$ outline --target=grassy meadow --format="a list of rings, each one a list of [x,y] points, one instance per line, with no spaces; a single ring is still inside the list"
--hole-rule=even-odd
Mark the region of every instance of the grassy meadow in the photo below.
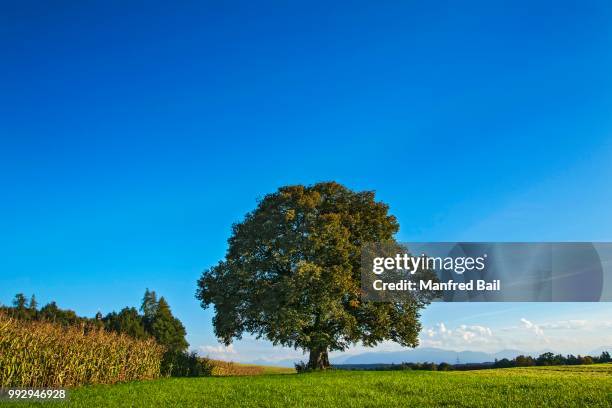
[[[442,372],[422,371],[333,371],[295,375],[266,374],[254,376],[227,377],[173,378],[108,385],[86,386],[72,389],[69,402],[64,405],[73,407],[116,406],[246,407],[281,407],[292,406],[353,407],[357,406],[380,407],[402,406],[437,407],[449,406],[468,407],[489,407],[493,406],[612,407],[612,364],[597,364],[585,366],[561,366]]]

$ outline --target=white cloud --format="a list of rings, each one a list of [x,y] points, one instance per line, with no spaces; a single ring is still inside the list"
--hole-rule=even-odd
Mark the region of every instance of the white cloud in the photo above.
[[[536,336],[543,336],[544,332],[540,326],[533,323],[525,318],[521,318],[520,320],[523,325],[523,327],[536,334]]]
[[[568,330],[581,329],[586,327],[588,323],[586,320],[563,320],[561,321],[553,322],[540,324],[539,327],[542,328],[555,330],[556,329],[566,329]]]
[[[211,358],[224,359],[234,356],[238,354],[232,343],[228,346],[220,345],[215,346],[209,345],[203,345],[197,348],[200,355],[207,356]]]
[[[460,349],[469,348],[469,346],[476,345],[487,348],[491,343],[495,343],[496,339],[491,328],[480,325],[461,325],[451,329],[445,323],[441,322],[432,327],[425,328],[421,337],[420,342],[422,346],[431,347],[437,347],[451,349]]]

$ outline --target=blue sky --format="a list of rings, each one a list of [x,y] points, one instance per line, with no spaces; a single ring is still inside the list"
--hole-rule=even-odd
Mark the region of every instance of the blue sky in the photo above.
[[[256,205],[256,199],[282,185],[335,180],[357,190],[374,190],[399,219],[401,241],[612,241],[612,75],[612,5],[608,2],[568,2],[471,2],[431,6],[408,2],[371,3],[241,3],[185,2],[179,6],[150,2],[21,2],[0,4],[0,88],[0,302],[9,303],[15,292],[35,293],[41,302],[53,300],[86,316],[138,304],[146,287],[166,296],[176,315],[186,324],[192,348],[235,359],[274,358],[286,352],[248,339],[228,350],[218,347],[211,328],[212,311],[202,311],[193,296],[199,273],[223,257],[231,226]],[[435,304],[423,313],[423,344],[458,349],[557,348],[579,352],[612,343],[612,304]]]

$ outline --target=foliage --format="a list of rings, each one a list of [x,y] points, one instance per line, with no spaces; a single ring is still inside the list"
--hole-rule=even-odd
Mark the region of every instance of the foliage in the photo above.
[[[44,306],[38,311],[38,304],[34,295],[32,295],[28,305],[24,295],[18,292],[13,301],[13,307],[0,306],[0,312],[6,316],[19,320],[34,321],[43,321],[57,323],[66,326],[75,325],[73,326],[92,325],[97,325],[92,320],[84,317],[79,317],[73,310],[68,310],[60,309],[55,302],[51,302]]]
[[[198,357],[195,352],[189,353],[181,351],[171,351],[165,353],[162,362],[161,371],[164,375],[178,377],[190,377],[207,376],[212,375],[213,368],[214,366],[211,360]]]
[[[141,305],[140,310],[143,314],[142,317],[143,323],[147,331],[150,332],[157,310],[158,303],[157,296],[155,291],[151,291],[147,288],[143,297]]]
[[[142,318],[134,307],[130,308],[126,307],[118,313],[114,312],[109,313],[103,320],[106,329],[118,333],[122,333],[137,339],[143,339],[149,337],[149,335],[145,330],[145,326]]]
[[[296,371],[296,373],[301,374],[305,373],[313,371],[312,370],[312,369],[307,363],[303,361],[299,361],[294,364],[294,367]]]
[[[157,305],[153,319],[150,328],[150,332],[153,337],[171,353],[182,352],[186,350],[189,344],[187,342],[185,338],[186,334],[185,328],[179,320],[172,315],[170,308],[164,297],[161,297]]]
[[[449,371],[455,368],[451,365],[444,362],[438,365],[432,362],[414,363],[409,362],[405,362],[400,364],[393,364],[388,367],[389,370],[420,370],[435,371],[439,370],[444,371]]]
[[[159,376],[163,349],[152,340],[136,340],[126,336],[108,332],[94,327],[89,329],[73,326],[68,327],[46,322],[36,322],[13,319],[0,314],[0,385],[6,387],[62,387],[86,384],[111,383],[143,379],[152,379]]]
[[[612,362],[612,359],[608,351],[603,351],[600,356],[575,356],[571,354],[565,356],[548,352],[542,354],[536,358],[529,356],[520,355],[511,360],[505,358],[500,360],[496,360],[493,366],[497,368],[524,367],[535,366],[548,366],[571,365],[587,365],[597,363],[605,363]]]
[[[186,331],[180,320],[173,316],[169,305],[163,296],[157,299],[156,292],[146,289],[141,306],[142,315],[141,316],[135,308],[123,308],[119,314],[114,312],[107,315],[103,320],[107,329],[119,333],[123,333],[131,336],[135,338],[145,338],[151,336],[160,344],[166,348],[171,355],[168,356],[168,361],[175,361],[177,355],[186,350],[188,346],[186,339]],[[189,371],[189,366],[184,369]]]
[[[450,371],[454,369],[453,365],[443,362],[438,365],[437,370],[442,371]]]
[[[515,363],[515,366],[520,367],[525,367],[534,366],[535,364],[535,360],[530,356],[519,355],[514,359]]]
[[[284,187],[260,200],[256,209],[246,215],[244,221],[234,225],[225,260],[204,272],[199,281],[196,295],[204,308],[215,305],[214,327],[216,335],[227,345],[247,331],[276,344],[310,350],[309,367],[324,368],[329,365],[328,351],[345,349],[352,344],[360,342],[367,346],[373,346],[384,340],[391,340],[408,347],[417,346],[420,328],[419,311],[430,299],[415,297],[413,301],[405,303],[363,302],[360,297],[361,245],[371,242],[391,242],[399,227],[395,217],[388,214],[388,205],[375,201],[374,192],[354,192],[337,183],[328,182],[306,187],[300,185]]]
[[[71,310],[64,310],[59,308],[55,302],[51,302],[41,308],[37,315],[37,320],[48,321],[48,322],[57,323],[65,326],[76,325],[86,323],[88,319],[81,317],[77,316],[75,312]]]

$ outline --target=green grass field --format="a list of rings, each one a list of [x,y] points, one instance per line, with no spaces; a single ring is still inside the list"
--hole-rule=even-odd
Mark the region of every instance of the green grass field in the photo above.
[[[90,386],[77,388],[71,391],[71,401],[65,405],[75,407],[112,406],[243,407],[283,407],[292,406],[309,407],[313,406],[340,407],[435,406],[486,407],[499,406],[612,407],[612,363],[599,365],[500,369],[460,372],[401,371],[334,371],[296,375],[269,374],[246,377],[212,377],[187,379],[176,378],[128,383],[110,386]]]

